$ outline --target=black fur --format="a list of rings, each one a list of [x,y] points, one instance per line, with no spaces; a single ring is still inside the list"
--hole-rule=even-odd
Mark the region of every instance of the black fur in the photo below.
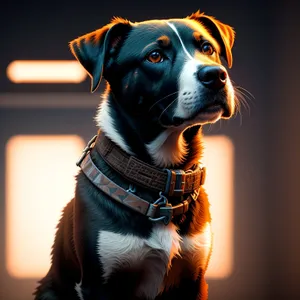
[[[103,75],[107,82],[106,94],[111,116],[120,135],[133,153],[139,158],[148,163],[153,163],[145,145],[154,140],[165,128],[178,126],[173,117],[174,107],[178,92],[177,79],[185,59],[178,38],[172,38],[175,34],[164,22],[154,21],[134,23],[116,17],[111,23],[96,31],[71,42],[71,50],[90,75],[92,79],[92,91],[96,90]],[[102,280],[103,268],[97,252],[97,236],[100,231],[104,230],[121,234],[130,234],[148,239],[154,224],[145,217],[114,201],[90,182],[83,173],[79,171],[74,199],[64,208],[62,217],[58,225],[52,252],[52,263],[49,272],[41,281],[35,293],[35,300],[74,300],[79,298],[74,288],[76,283],[81,282],[82,295],[84,300],[140,299],[135,296],[135,288],[145,275],[143,269],[122,269],[112,274],[107,283]],[[231,65],[231,51],[233,35],[229,37],[220,26],[233,34],[232,28],[197,12],[188,18],[172,20],[176,25],[189,52],[196,53],[199,49],[199,42],[193,38],[193,33],[198,30],[201,34],[201,22],[214,34],[206,39],[214,38],[220,43],[221,54]],[[190,209],[185,215],[174,218],[173,223],[177,225],[181,236],[198,233],[206,222],[210,222],[209,205],[205,192],[202,188],[198,200],[192,203]],[[184,275],[179,285],[155,297],[159,300],[174,299],[186,300],[207,299],[207,288],[204,278],[204,270],[199,270],[195,279]],[[184,135],[189,151],[184,161],[174,167],[188,170],[202,157],[201,127],[197,125],[186,130]],[[106,164],[97,152],[93,150],[91,154],[94,162],[103,173],[116,183],[125,188],[130,184]],[[154,64],[144,59],[150,52],[157,49],[161,50],[167,58],[160,64]],[[151,202],[157,199],[159,195],[137,186],[137,195]],[[208,96],[199,102],[199,110],[204,107],[212,96]],[[160,37],[170,37],[172,44],[157,41]],[[177,198],[169,198],[170,203],[176,204]],[[220,64],[219,54],[213,61]],[[222,95],[222,101],[226,99],[226,95]],[[202,36],[201,44],[205,40]]]

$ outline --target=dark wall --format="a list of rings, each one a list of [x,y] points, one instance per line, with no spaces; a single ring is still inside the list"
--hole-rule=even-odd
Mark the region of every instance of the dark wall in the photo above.
[[[269,285],[273,287],[271,294],[274,298],[280,296],[285,299],[295,299],[300,296],[300,204],[300,177],[299,173],[300,167],[300,116],[299,77],[300,62],[299,58],[300,48],[299,28],[300,30],[299,3],[295,5],[292,1],[287,1],[273,11],[274,29],[272,36],[272,43],[269,48],[272,54],[272,61],[266,72],[266,78],[268,82],[268,102],[266,129],[266,138],[268,142],[265,153],[267,168],[267,193],[269,208],[267,213],[268,251],[267,262],[270,276]]]
[[[200,1],[191,0],[179,1],[84,1],[9,1],[0,10],[1,45],[0,50],[0,92],[18,93],[23,92],[89,92],[89,82],[77,85],[14,85],[7,80],[5,70],[9,62],[16,59],[72,59],[67,43],[75,37],[98,28],[107,23],[113,15],[117,15],[136,21],[154,18],[162,18],[186,16],[199,8],[203,11],[233,26],[237,32],[236,42],[233,50],[234,62],[230,73],[236,84],[247,89],[256,97],[249,101],[250,111],[243,109],[242,126],[238,118],[222,125],[220,130],[217,124],[210,134],[219,133],[229,135],[234,142],[236,150],[235,163],[235,228],[234,235],[235,263],[233,275],[225,280],[210,280],[210,300],[287,299],[291,300],[300,298],[300,175],[300,122],[299,77],[300,63],[299,59],[300,47],[299,35],[300,25],[299,11],[300,5],[295,1],[226,1],[222,0]],[[0,140],[11,130],[5,128],[4,116],[10,112],[0,107]],[[0,300],[9,300],[9,291],[0,275]],[[20,291],[28,291],[25,286],[33,287],[33,281],[19,284]],[[0,197],[0,209],[4,207],[4,199]],[[17,116],[22,119],[22,113]],[[24,113],[24,120],[28,118]],[[2,256],[0,262],[4,261]]]

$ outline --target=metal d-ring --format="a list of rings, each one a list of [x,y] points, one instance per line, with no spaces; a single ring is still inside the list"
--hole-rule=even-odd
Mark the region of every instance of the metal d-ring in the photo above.
[[[129,187],[126,191],[134,194],[136,192],[136,188],[133,184],[129,184]]]
[[[153,204],[153,205],[157,205],[159,206],[166,205],[167,203],[167,198],[163,195],[161,191],[160,190],[159,195],[160,196]]]
[[[162,193],[161,191],[159,194],[160,197],[153,203],[153,205],[157,205],[158,207],[165,206],[167,203],[167,199]],[[154,218],[149,217],[149,220],[153,222],[157,222],[165,220],[168,217],[166,216],[160,216],[162,217]]]
[[[157,222],[162,221],[167,217],[165,216],[161,216],[163,217],[153,218],[149,217],[149,220],[153,222]]]

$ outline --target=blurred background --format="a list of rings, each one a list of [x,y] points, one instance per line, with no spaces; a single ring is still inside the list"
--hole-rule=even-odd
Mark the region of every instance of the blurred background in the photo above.
[[[197,1],[193,0],[175,1],[47,1],[7,1],[0,11],[1,38],[0,57],[0,300],[29,300],[37,280],[45,274],[49,265],[50,248],[53,240],[54,229],[63,206],[72,196],[74,186],[75,162],[84,145],[96,132],[94,117],[101,90],[94,94],[89,93],[89,81],[69,52],[68,42],[74,38],[99,28],[109,22],[111,16],[120,16],[135,21],[157,18],[184,17],[199,9],[234,27],[236,34],[233,56],[234,60],[230,75],[236,84],[253,94],[255,99],[244,90],[250,109],[242,108],[242,120],[239,116],[227,122],[222,122],[205,129],[206,137],[206,154],[205,161],[209,174],[207,186],[211,199],[216,242],[211,265],[207,277],[210,288],[210,300],[237,300],[300,299],[300,116],[299,82],[300,77],[299,2],[289,0],[265,1],[252,0],[238,1],[225,0]],[[47,77],[56,76],[55,83],[45,83]],[[37,74],[35,78],[29,79],[33,72]],[[67,82],[56,82],[67,78]]]

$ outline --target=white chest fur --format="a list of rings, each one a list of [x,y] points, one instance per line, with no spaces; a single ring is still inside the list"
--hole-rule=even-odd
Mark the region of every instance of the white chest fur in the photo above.
[[[104,275],[103,273],[104,281],[108,279],[111,273],[119,269],[131,267],[136,269],[140,268],[145,270],[146,278],[136,289],[136,296],[143,296],[153,300],[157,294],[165,288],[168,288],[176,283],[179,273],[188,268],[191,274],[196,273],[199,268],[206,268],[211,248],[211,240],[210,225],[208,224],[201,233],[193,236],[188,236],[180,237],[177,231],[177,227],[173,224],[166,226],[162,224],[158,224],[154,226],[151,236],[147,240],[133,235],[126,235],[105,231],[100,231],[98,239],[98,249],[99,259],[103,265]],[[176,265],[172,266],[175,257],[179,257],[176,260]]]

